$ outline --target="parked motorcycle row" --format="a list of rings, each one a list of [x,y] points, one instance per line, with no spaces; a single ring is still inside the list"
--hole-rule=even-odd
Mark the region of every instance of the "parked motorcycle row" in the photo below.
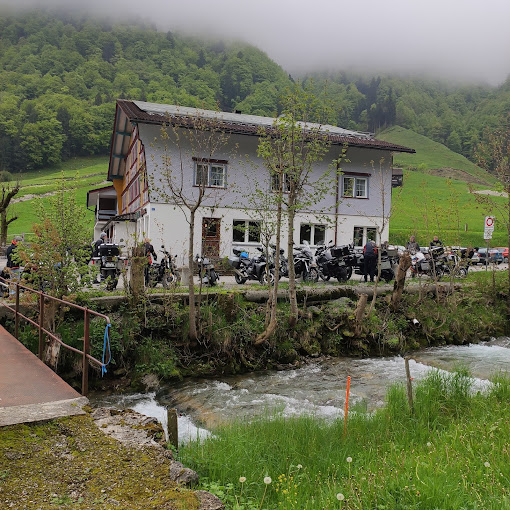
[[[296,276],[306,282],[329,281],[332,277],[340,282],[346,282],[355,274],[364,275],[364,258],[362,248],[351,245],[319,245],[314,252],[308,243],[304,242],[302,246],[294,246],[293,253],[295,272]],[[430,254],[425,255],[420,252],[412,257],[411,277],[426,275],[437,280],[446,275],[453,275],[457,277],[463,277],[467,274],[468,266],[462,258],[462,254],[446,253],[443,247],[430,249]],[[262,247],[256,247],[258,253],[250,258],[246,251],[233,248],[233,256],[229,257],[229,261],[235,273],[235,279],[238,284],[243,284],[249,280],[255,280],[267,285],[268,279],[274,281],[275,267],[275,248],[272,244],[271,251],[267,256]],[[397,248],[390,246],[381,251],[380,264],[380,276],[382,280],[389,282],[394,279],[400,257]],[[284,250],[280,248],[280,265],[279,272],[280,278],[288,278],[288,261],[284,254]]]

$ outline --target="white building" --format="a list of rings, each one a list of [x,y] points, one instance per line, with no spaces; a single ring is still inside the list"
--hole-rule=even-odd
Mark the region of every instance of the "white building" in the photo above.
[[[107,177],[114,185],[88,193],[88,206],[96,208],[95,238],[105,229],[114,241],[131,244],[148,236],[157,251],[162,244],[178,258],[179,266],[187,262],[189,231],[189,210],[178,206],[170,190],[169,179],[181,189],[184,197],[195,200],[201,190],[205,193],[203,203],[196,211],[194,253],[220,258],[230,255],[233,247],[242,247],[252,254],[260,243],[258,225],[268,213],[249,202],[256,189],[272,193],[269,172],[256,152],[261,131],[271,129],[275,119],[271,118],[134,101],[118,100]],[[320,126],[331,143],[327,156],[314,166],[312,180],[321,178],[347,146],[346,160],[341,163],[342,175],[333,174],[329,193],[318,202],[297,214],[294,226],[294,242],[300,245],[305,239],[315,246],[320,241],[361,245],[369,238],[376,239],[376,226],[382,227],[384,218],[388,219],[391,203],[392,152],[416,152],[411,149],[375,139],[369,134],[355,132],[332,126]],[[201,122],[209,122],[216,132],[200,130],[200,136],[208,137],[207,143],[198,143],[197,119]],[[226,134],[224,140],[213,148],[215,136],[218,141],[222,138],[220,132]],[[380,241],[388,240],[388,227],[382,233]],[[282,246],[286,246],[287,231],[283,233]],[[190,133],[195,133],[194,141],[190,141]]]

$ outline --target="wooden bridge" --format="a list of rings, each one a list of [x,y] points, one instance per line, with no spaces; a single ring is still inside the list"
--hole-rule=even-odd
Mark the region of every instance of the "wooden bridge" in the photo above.
[[[0,325],[0,426],[45,420],[84,413],[82,408],[87,402],[89,361],[101,367],[105,364],[89,355],[89,320],[91,315],[103,317],[109,327],[110,321],[107,316],[65,301],[53,297],[16,283],[15,287],[14,304],[1,300],[0,305],[14,313],[15,331],[14,337]],[[60,302],[66,306],[81,309],[84,313],[84,327],[83,350],[79,350],[64,343],[51,332],[43,327],[45,304],[51,300]],[[65,382],[49,367],[42,361],[44,344],[47,337],[59,342],[63,348],[67,348],[81,355],[82,359],[82,395]],[[39,351],[37,356],[24,347],[17,339],[19,328],[19,323],[23,318],[39,330]],[[38,294],[38,317],[27,317],[22,313],[20,305],[20,291]],[[10,283],[2,280],[0,284],[5,286]]]

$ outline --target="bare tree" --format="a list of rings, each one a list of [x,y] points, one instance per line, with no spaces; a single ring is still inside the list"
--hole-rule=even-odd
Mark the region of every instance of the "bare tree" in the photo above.
[[[297,323],[298,313],[295,271],[293,257],[294,221],[298,212],[313,210],[314,205],[327,195],[334,180],[332,168],[336,169],[338,164],[329,166],[328,170],[318,177],[314,172],[315,165],[323,159],[331,145],[327,133],[320,124],[310,122],[320,110],[317,105],[317,100],[307,91],[296,85],[283,101],[284,107],[282,116],[274,120],[272,128],[259,141],[258,154],[263,158],[272,180],[277,210],[281,206],[281,212],[287,219],[289,267],[289,290],[290,308],[289,324],[292,328]],[[276,301],[277,285],[273,295]]]
[[[160,137],[155,142],[163,151],[162,162],[154,165],[160,166],[161,178],[157,180],[150,176],[151,192],[164,202],[173,204],[181,210],[189,228],[188,250],[189,290],[189,339],[198,339],[197,314],[193,277],[195,232],[195,221],[200,208],[205,207],[213,209],[218,205],[219,199],[224,190],[221,186],[213,187],[209,186],[209,166],[212,159],[220,153],[224,154],[228,149],[230,135],[223,127],[220,117],[205,116],[198,111],[195,116],[168,117],[168,123],[162,127]],[[192,164],[196,169],[193,173]]]
[[[7,243],[7,237],[8,227],[11,223],[17,219],[17,216],[13,216],[8,219],[7,216],[8,209],[12,199],[17,195],[20,190],[21,185],[18,181],[12,188],[7,184],[3,182],[2,186],[0,202],[0,245],[5,246]]]

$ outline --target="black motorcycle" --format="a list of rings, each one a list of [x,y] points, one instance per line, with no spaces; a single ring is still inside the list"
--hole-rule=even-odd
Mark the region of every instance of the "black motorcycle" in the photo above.
[[[198,267],[198,275],[202,285],[214,286],[219,281],[219,277],[214,268],[214,266],[207,257],[196,255],[195,259]]]
[[[304,282],[317,282],[319,278],[319,273],[313,253],[307,241],[304,241],[303,246],[295,246],[293,250],[294,267],[296,279],[301,276]]]
[[[389,248],[389,249],[381,251],[380,266],[380,278],[388,283],[395,278],[395,268],[398,264],[399,260],[397,249]],[[358,252],[356,255],[356,264],[355,274],[364,275],[364,257],[362,252]],[[379,261],[378,256],[376,261]]]
[[[428,254],[423,254],[422,252],[418,252],[412,257],[411,274],[412,277],[424,275],[428,276],[432,279],[436,280],[440,280],[443,275],[449,272],[448,257],[445,253],[443,246],[430,248]]]
[[[280,251],[279,258],[279,278],[288,278],[288,259],[285,257],[283,248],[280,248],[279,253]],[[274,265],[276,258],[276,245],[271,244],[272,253],[271,258],[272,256],[271,263],[271,269],[274,274]]]
[[[101,282],[106,282],[106,289],[112,291],[118,286],[118,280],[122,270],[127,269],[127,257],[120,257],[120,248],[118,244],[112,243],[102,243],[97,249],[97,256],[92,258],[92,264],[99,268]]]
[[[172,257],[170,253],[166,250],[164,246],[161,246],[163,255],[163,257],[160,262],[153,261],[149,268],[149,287],[155,287],[160,282],[164,288],[168,288],[173,283],[175,283],[180,280],[180,273],[176,266],[175,260],[177,256]]]
[[[356,261],[354,253],[349,246],[333,246],[330,245],[326,246],[320,246],[317,248],[315,256],[320,278],[327,282],[331,277],[335,278],[340,282],[346,282],[352,275],[353,270],[352,268]]]
[[[234,276],[236,283],[243,284],[248,280],[256,280],[263,284],[268,284],[268,277],[266,268],[267,264],[266,256],[262,247],[255,247],[260,253],[250,259],[246,251],[233,248],[233,256],[229,257],[229,261],[234,270]],[[269,277],[271,281],[274,279],[274,275],[270,270]]]

